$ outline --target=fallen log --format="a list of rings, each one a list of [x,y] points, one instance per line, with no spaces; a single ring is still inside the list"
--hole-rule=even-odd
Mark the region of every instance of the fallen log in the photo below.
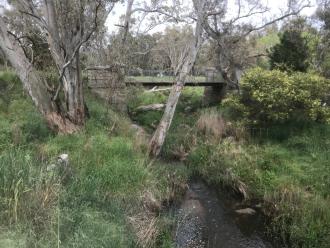
[[[157,111],[162,110],[165,106],[165,104],[163,104],[157,103],[159,104],[155,104],[145,105],[137,107],[137,109],[135,110],[140,111],[148,111],[152,110]]]
[[[152,92],[167,91],[172,89],[170,88],[162,88],[158,89],[158,86],[156,86],[151,89],[144,92],[150,92],[148,93]]]

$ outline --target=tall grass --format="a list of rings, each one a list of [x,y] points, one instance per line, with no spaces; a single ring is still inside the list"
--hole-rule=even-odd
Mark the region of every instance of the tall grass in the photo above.
[[[298,130],[301,132],[287,132],[285,137],[283,130],[280,139],[271,135],[263,137],[258,137],[255,141],[252,136],[248,142],[236,142],[234,137],[228,137],[217,143],[213,142],[203,136],[199,138],[200,142],[192,151],[188,157],[187,165],[195,173],[201,176],[211,184],[228,187],[243,195],[246,201],[258,198],[263,204],[264,213],[272,220],[269,226],[270,234],[282,244],[292,247],[328,247],[330,238],[330,211],[328,207],[330,203],[330,169],[329,165],[330,159],[330,145],[328,137],[330,137],[330,129],[329,125],[312,124]],[[273,131],[270,126],[270,133]]]
[[[330,211],[328,207],[330,203],[330,141],[330,125],[312,123],[287,123],[275,126],[270,126],[257,132],[250,131],[239,123],[228,119],[226,112],[231,110],[218,108],[199,110],[197,106],[203,96],[199,91],[189,90],[181,99],[163,148],[162,155],[164,159],[183,159],[188,169],[188,174],[195,174],[201,177],[210,184],[218,188],[225,187],[241,195],[246,202],[259,200],[265,215],[269,217],[269,234],[283,246],[298,247],[328,247],[330,242]],[[193,106],[189,111],[185,111],[187,106]],[[150,123],[155,120],[150,119],[145,122]]]
[[[16,78],[11,72],[0,73],[1,86],[5,85],[4,92],[0,97],[5,104],[0,113],[0,247],[137,247],[138,237],[130,221],[130,217],[147,213],[151,218],[145,218],[144,222],[149,223],[153,218],[157,218],[157,234],[145,243],[159,247],[169,242],[169,237],[163,234],[168,230],[166,225],[162,226],[164,216],[144,209],[144,192],[148,191],[155,196],[156,201],[160,203],[170,197],[168,190],[170,183],[167,179],[168,171],[160,170],[158,166],[152,167],[149,161],[135,143],[135,135],[131,128],[129,119],[113,111],[102,102],[87,94],[87,103],[91,117],[87,122],[84,129],[78,133],[66,136],[56,135],[47,129],[43,119],[35,109],[28,97],[24,95],[19,83],[16,89],[9,87]],[[61,167],[57,156],[64,153],[69,155],[69,167]]]

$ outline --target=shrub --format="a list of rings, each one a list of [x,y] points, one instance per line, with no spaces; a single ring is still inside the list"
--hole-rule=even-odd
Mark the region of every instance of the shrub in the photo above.
[[[278,70],[268,71],[260,68],[256,68],[247,72],[243,78],[241,85],[242,93],[240,97],[240,102],[246,106],[249,119],[255,123],[284,122],[288,120],[330,122],[330,110],[324,101],[326,95],[330,88],[330,82],[324,78],[314,74],[294,72],[290,74],[286,72],[282,72]]]

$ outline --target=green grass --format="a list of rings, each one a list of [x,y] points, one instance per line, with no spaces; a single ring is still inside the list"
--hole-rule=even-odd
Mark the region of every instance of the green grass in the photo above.
[[[173,122],[162,150],[163,159],[178,159],[184,152],[189,154],[186,160],[187,173],[198,175],[210,184],[219,189],[225,187],[238,192],[243,184],[248,196],[247,202],[257,200],[261,202],[265,214],[269,217],[270,223],[268,227],[269,234],[282,245],[286,244],[292,247],[328,247],[330,240],[330,179],[330,126],[326,124],[308,123],[288,123],[259,130],[246,130],[241,137],[231,137],[230,133],[223,139],[217,140],[198,131],[196,123],[200,116],[208,110],[199,110],[202,97],[202,88],[186,88],[178,106]],[[142,123],[147,126],[156,121],[150,113],[136,113],[137,118],[146,117]],[[152,103],[156,102],[160,97],[144,95],[136,106],[145,102]],[[220,107],[212,110],[222,112],[230,111]],[[188,111],[184,111],[187,106],[192,108]],[[237,125],[234,121],[231,125]]]
[[[232,121],[232,128],[227,137],[219,140],[204,134],[197,129],[196,121],[208,110],[200,110],[203,94],[203,88],[192,88],[186,87],[180,99],[174,119],[162,151],[162,157],[167,160],[177,159],[186,157],[186,167],[175,164],[169,166],[162,161],[151,164],[134,140],[134,135],[130,130],[130,121],[106,107],[104,103],[88,96],[87,101],[91,116],[83,130],[77,134],[65,136],[58,136],[48,130],[42,118],[36,111],[28,97],[24,94],[16,77],[11,72],[0,72],[0,129],[0,247],[56,247],[60,241],[60,247],[138,247],[137,238],[128,218],[144,211],[141,200],[145,192],[151,192],[156,199],[165,204],[172,199],[174,192],[178,192],[186,182],[189,175],[198,175],[216,188],[227,187],[239,191],[239,186],[244,185],[250,200],[258,199],[262,204],[263,210],[270,219],[269,232],[283,244],[289,244],[293,247],[327,247],[330,242],[330,165],[330,126],[312,123],[306,125],[290,123],[280,126],[273,126],[255,136],[246,134],[241,137],[232,137],[236,123]],[[152,133],[163,112],[152,111],[145,113],[136,111],[137,106],[155,103],[165,103],[169,92],[142,93],[141,89],[135,89],[130,92],[129,108],[132,118]],[[153,247],[172,247],[171,235],[172,217],[161,213],[157,218],[157,227],[159,231],[153,242]],[[47,166],[57,161],[57,156],[62,153],[69,154],[72,175],[61,181],[66,171],[60,170],[48,171]],[[211,110],[223,112],[229,111],[221,108]]]
[[[175,115],[173,120],[164,145],[162,149],[162,159],[168,160],[177,159],[177,151],[181,149],[188,150],[191,144],[191,140],[189,134],[192,130],[193,123],[195,122],[198,114],[196,111],[202,104],[203,91],[203,87],[185,87],[178,103]],[[128,104],[130,111],[131,118],[140,125],[144,127],[149,133],[153,132],[157,126],[162,116],[163,112],[161,111],[148,111],[140,112],[135,110],[138,106],[159,103],[166,103],[169,92],[164,91],[158,92],[143,92],[142,89],[131,89],[130,99]],[[180,130],[185,130],[185,132],[181,132]],[[189,131],[186,130],[188,127]]]
[[[4,90],[1,96],[0,129],[0,247],[59,247],[138,247],[138,238],[128,218],[147,211],[143,208],[142,195],[148,190],[159,202],[166,201],[170,198],[168,174],[178,169],[178,175],[171,177],[179,182],[185,180],[185,172],[180,173],[181,168],[168,170],[164,165],[151,165],[142,150],[135,141],[135,135],[130,130],[131,121],[111,110],[103,102],[93,98],[87,94],[87,103],[91,116],[82,131],[72,135],[56,135],[49,130],[40,115],[35,109],[29,97],[24,94],[17,78],[10,72],[0,72],[0,85]],[[171,237],[167,235],[170,225],[166,221],[166,214],[156,215],[159,232],[150,242],[156,247],[169,247]],[[54,170],[48,170],[49,165],[57,163],[57,157],[66,152],[69,156],[70,169],[59,168]]]
[[[242,181],[250,199],[259,199],[263,204],[264,213],[271,219],[269,230],[272,236],[280,242],[289,244],[293,247],[328,247],[330,236],[330,212],[328,207],[330,203],[330,157],[329,153],[330,145],[328,138],[330,134],[330,126],[322,126],[316,125],[310,129],[304,130],[300,134],[290,136],[284,141],[278,142],[263,140],[263,143],[253,142],[253,138],[247,143],[237,143],[228,138],[218,143],[201,142],[189,155],[187,164],[194,173],[199,175],[212,185],[233,188],[238,191]]]

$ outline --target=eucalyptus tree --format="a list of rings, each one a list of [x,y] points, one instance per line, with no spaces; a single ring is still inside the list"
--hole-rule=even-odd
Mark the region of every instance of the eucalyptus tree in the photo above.
[[[259,31],[271,25],[288,17],[299,14],[302,9],[309,6],[309,2],[289,0],[287,10],[272,19],[266,20],[261,17],[270,11],[269,7],[262,5],[258,0],[238,0],[234,2],[226,0],[194,0],[190,2],[175,0],[172,6],[168,6],[166,1],[152,1],[149,5],[144,2],[134,4],[132,0],[127,6],[125,22],[122,26],[129,31],[131,17],[135,12],[142,13],[140,20],[145,20],[147,15],[151,15],[151,24],[147,27],[150,29],[155,25],[166,22],[184,23],[188,23],[195,26],[192,37],[180,51],[176,55],[175,59],[171,59],[171,63],[177,73],[175,81],[169,96],[163,116],[149,144],[149,151],[151,155],[155,156],[159,155],[161,149],[172,121],[178,101],[185,83],[187,76],[192,69],[199,51],[204,39],[203,34],[216,45],[215,49],[216,59],[216,66],[228,84],[238,88],[238,83],[243,67],[250,58],[258,55],[248,53],[244,43],[253,32]],[[258,22],[254,22],[257,18]]]
[[[6,17],[2,14],[0,18],[0,46],[7,58],[15,69],[22,82],[38,109],[45,117],[51,128],[55,129],[60,132],[67,133],[74,132],[84,125],[85,119],[85,108],[83,92],[83,86],[80,63],[80,49],[92,36],[97,30],[99,26],[102,26],[114,5],[115,1],[101,0],[22,0],[11,1],[13,8],[15,8],[19,14],[23,15],[30,20],[39,29],[41,34],[45,37],[58,74],[58,84],[56,89],[52,91],[36,71],[31,62],[25,55],[23,50],[19,43],[17,37],[10,36],[11,31],[6,23]],[[59,97],[61,92],[63,92],[63,97]]]
[[[175,83],[172,88],[166,104],[165,110],[156,130],[154,133],[149,145],[149,152],[151,156],[158,156],[164,143],[167,133],[171,125],[179,98],[181,94],[185,84],[188,75],[192,69],[196,60],[199,51],[204,41],[203,36],[203,30],[202,25],[205,18],[205,12],[206,0],[193,0],[193,6],[194,12],[189,14],[191,19],[192,17],[195,21],[194,31],[189,41],[186,41],[186,45],[182,46],[179,52],[173,52],[174,58],[173,55],[171,61],[176,74]],[[174,59],[175,56],[179,56],[179,59],[177,58]]]
[[[256,56],[247,53],[244,47],[244,42],[252,32],[259,31],[277,22],[293,15],[297,15],[303,9],[309,6],[309,2],[305,2],[289,1],[287,10],[278,16],[268,20],[264,21],[260,16],[270,11],[268,7],[255,0],[239,0],[234,3],[234,7],[229,5],[229,1],[223,0],[193,0],[193,12],[179,15],[174,11],[171,15],[167,14],[164,16],[170,16],[176,21],[185,21],[186,18],[193,20],[195,24],[194,37],[189,44],[189,48],[184,58],[178,67],[178,75],[169,97],[167,103],[163,116],[152,138],[149,146],[150,154],[156,156],[160,153],[161,148],[165,140],[166,134],[171,124],[179,97],[182,91],[187,75],[191,70],[203,41],[203,34],[205,30],[207,38],[216,44],[215,55],[216,53],[216,66],[228,84],[238,88],[238,83],[244,64],[251,57]],[[258,17],[260,22],[252,22]],[[163,12],[162,8],[159,13]],[[183,9],[177,8],[179,11]]]
[[[216,67],[221,73],[228,85],[239,88],[239,81],[242,71],[247,64],[248,66],[250,58],[255,58],[259,54],[252,54],[245,46],[246,42],[251,34],[264,29],[288,17],[297,15],[305,8],[310,6],[309,0],[287,0],[287,9],[278,14],[269,18],[264,17],[269,15],[271,10],[268,6],[257,0],[238,0],[234,3],[226,0],[207,0],[205,11],[206,18],[203,23],[203,27],[209,40],[213,41],[215,45]]]
[[[176,76],[178,74],[181,68],[181,65],[184,61],[191,47],[190,41],[194,39],[194,35],[192,27],[189,25],[185,25],[181,27],[176,27],[174,26],[166,28],[163,34],[158,41],[156,46],[154,50],[154,55],[157,52],[167,60],[170,61],[170,68]]]

